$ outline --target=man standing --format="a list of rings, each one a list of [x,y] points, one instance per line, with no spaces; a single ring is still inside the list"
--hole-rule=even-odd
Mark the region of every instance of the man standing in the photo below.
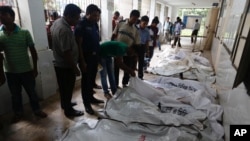
[[[149,29],[147,27],[149,21],[149,17],[147,16],[142,16],[140,22],[138,29],[140,36],[141,41],[141,45],[138,49],[138,77],[143,80],[144,72],[143,72],[144,70],[143,69],[144,65],[145,51],[149,52],[148,51],[149,41],[151,40],[150,33],[149,34]]]
[[[160,52],[161,50],[161,37],[162,39],[161,35],[162,37],[161,31],[162,33],[162,24],[159,19],[158,16],[155,16],[153,20],[154,20],[154,19],[158,21],[157,27],[158,29],[157,37],[158,35],[157,40],[156,42]]]
[[[134,48],[140,47],[140,36],[138,30],[135,26],[135,24],[140,16],[140,12],[137,10],[132,10],[130,14],[130,18],[121,22],[119,22],[117,26],[115,28],[112,35],[111,40],[116,40],[124,43],[128,45],[128,49],[127,56],[124,56],[123,59],[124,64],[131,68],[135,70],[136,68],[137,56],[136,49]],[[130,75],[129,77],[129,73],[125,72],[124,71],[124,76],[122,81],[123,87],[126,87],[129,81]],[[115,73],[115,77],[117,81],[116,80],[117,86],[119,83],[119,73]]]
[[[119,21],[119,19],[120,13],[117,11],[115,11],[112,21],[112,32],[114,30]]]
[[[157,36],[158,30],[157,25],[159,22],[158,20],[154,19],[153,19],[150,26],[148,27],[151,39],[149,43],[149,54],[148,52],[149,62],[150,62],[152,58],[154,53],[154,49],[156,45]]]
[[[79,61],[79,65],[80,69],[84,70],[85,65],[82,58],[82,53],[79,51],[80,49],[77,44],[75,40],[75,39],[71,26],[75,26],[79,20],[81,11],[81,9],[77,6],[73,4],[68,4],[65,8],[63,15],[63,17],[55,21],[51,27],[52,41],[53,52],[55,60],[54,62],[56,75],[59,88],[60,95],[61,101],[61,106],[64,110],[64,114],[69,117],[76,116],[80,116],[84,114],[82,111],[80,111],[73,109],[71,101],[72,97],[73,90],[75,85],[76,76],[80,76],[80,71],[77,65]]]
[[[177,17],[177,20],[174,24],[174,43],[172,44],[172,48],[177,45],[176,44],[178,41],[178,47],[181,47],[180,38],[182,27],[182,23],[180,17]]]
[[[163,25],[163,30],[165,37],[166,43],[170,42],[169,43],[171,44],[172,32],[171,27],[172,29],[173,24],[174,23],[170,22],[170,17],[167,17],[166,20]]]
[[[200,28],[200,24],[198,23],[198,19],[196,19],[195,22],[191,36],[191,43],[196,43],[198,32]],[[194,39],[193,40],[193,38],[194,38]]]
[[[3,60],[4,62],[5,72],[9,89],[10,89],[12,101],[12,107],[15,114],[13,121],[17,121],[21,119],[23,115],[22,90],[23,86],[25,90],[29,97],[30,103],[33,111],[35,115],[44,118],[48,115],[42,111],[39,104],[38,97],[35,91],[35,78],[38,74],[37,67],[37,53],[35,48],[34,43],[29,31],[22,29],[14,23],[15,15],[14,11],[10,7],[6,6],[0,6],[0,20],[2,24],[0,31],[0,44],[1,42],[0,51],[4,51],[5,57],[4,59],[3,56],[0,52],[0,81],[0,87],[5,81],[5,77],[3,73]],[[28,48],[31,54],[33,64],[31,65],[28,53]]]
[[[87,65],[86,70],[85,72],[82,72],[82,80],[81,84],[83,101],[84,101],[85,111],[90,114],[94,114],[94,110],[92,109],[91,104],[103,103],[104,102],[95,98],[94,99],[93,92],[94,84],[98,65],[99,59],[100,45],[99,43],[100,39],[99,28],[97,22],[99,21],[100,17],[101,11],[96,5],[92,4],[90,4],[86,9],[86,14],[77,25],[75,29],[75,34],[78,45],[81,47],[82,51],[83,51],[84,59]]]

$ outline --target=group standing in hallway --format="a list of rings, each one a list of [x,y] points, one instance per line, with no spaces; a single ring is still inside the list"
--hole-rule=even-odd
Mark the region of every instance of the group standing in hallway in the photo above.
[[[135,77],[136,75],[135,71],[138,69],[138,77],[143,80],[145,68],[149,66],[149,62],[145,67],[145,59],[151,60],[153,56],[155,47],[161,48],[159,36],[161,32],[165,32],[166,40],[171,42],[172,29],[171,25],[175,25],[174,32],[175,37],[174,44],[178,41],[178,45],[180,46],[181,20],[177,18],[177,22],[173,24],[168,20],[162,25],[157,16],[150,23],[148,15],[141,16],[139,10],[132,10],[128,19],[122,20],[119,12],[115,11],[112,21],[112,33],[111,41],[105,42],[101,44],[100,30],[98,24],[101,14],[100,8],[93,4],[88,5],[84,16],[80,17],[82,11],[81,8],[74,4],[68,4],[65,8],[62,17],[56,17],[49,29],[51,42],[49,47],[52,49],[54,57],[54,67],[60,95],[60,101],[61,107],[64,111],[65,116],[70,117],[80,116],[84,115],[83,110],[77,110],[72,107],[77,104],[72,100],[72,96],[77,76],[81,76],[81,93],[85,110],[89,114],[95,114],[91,104],[99,104],[105,102],[94,97],[95,92],[93,89],[97,87],[96,80],[96,76],[98,72],[98,65],[101,65],[100,75],[102,87],[105,98],[110,99],[116,92],[120,88],[119,84],[119,72],[121,68],[124,72],[122,80],[122,87],[128,87],[130,76]],[[6,55],[0,54],[0,77],[0,85],[4,84],[6,78],[12,95],[13,109],[16,117],[21,117],[22,111],[22,106],[21,91],[23,86],[29,96],[31,105],[35,115],[42,117],[48,116],[41,109],[39,104],[38,97],[35,91],[35,78],[38,74],[37,65],[37,55],[33,40],[28,30],[24,30],[13,23],[15,15],[10,7],[5,6],[0,8],[0,20],[3,25],[0,31],[0,37],[6,37],[0,39],[0,51]],[[33,64],[29,64],[28,51],[30,51]],[[24,45],[19,49],[15,48],[20,46],[18,44]],[[2,66],[6,68],[5,75]],[[109,84],[108,86],[107,77],[108,76]],[[108,89],[110,85],[111,93]]]

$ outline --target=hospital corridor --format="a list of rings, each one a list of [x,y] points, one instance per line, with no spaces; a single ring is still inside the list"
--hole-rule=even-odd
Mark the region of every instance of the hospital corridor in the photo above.
[[[0,141],[223,141],[246,140],[250,133],[250,65],[249,61],[250,49],[250,0],[244,0],[130,0],[16,0],[0,0]]]

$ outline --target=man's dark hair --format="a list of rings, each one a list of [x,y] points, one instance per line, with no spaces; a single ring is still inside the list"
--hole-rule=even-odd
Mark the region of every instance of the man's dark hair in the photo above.
[[[115,10],[114,15],[119,16],[120,16],[120,14],[117,10],[116,12]]]
[[[130,14],[130,17],[134,16],[135,17],[139,18],[140,16],[140,12],[137,10],[132,10]]]
[[[98,7],[97,5],[91,4],[87,6],[86,11],[86,15],[91,14],[95,12],[97,12],[101,13],[101,11]]]
[[[74,17],[80,14],[82,10],[76,5],[74,4],[67,4],[64,11],[63,16],[67,16]]]
[[[146,16],[142,16],[141,19],[141,21],[148,22],[149,22],[149,17],[145,15]]]
[[[194,20],[197,22],[198,22],[198,19]]]
[[[155,16],[154,19],[158,20],[159,22],[159,20],[158,16]]]
[[[13,9],[9,6],[0,6],[0,13],[6,13],[10,14],[11,17],[15,18],[15,13]]]
[[[159,20],[158,19],[154,19],[153,18],[152,23],[158,24],[159,22]]]
[[[55,18],[54,19],[58,18],[59,15],[58,14],[56,11],[53,11],[51,15],[51,17]]]

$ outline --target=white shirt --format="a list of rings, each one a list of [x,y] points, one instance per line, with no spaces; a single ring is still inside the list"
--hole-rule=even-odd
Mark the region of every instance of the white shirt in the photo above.
[[[170,21],[165,21],[164,26],[164,31],[165,31],[169,30],[170,26],[169,28],[170,24]]]
[[[193,28],[193,30],[199,30],[200,28],[200,24],[197,22],[196,22]]]
[[[162,27],[162,23],[160,21],[157,25],[158,31],[157,35],[159,35],[161,33]]]

